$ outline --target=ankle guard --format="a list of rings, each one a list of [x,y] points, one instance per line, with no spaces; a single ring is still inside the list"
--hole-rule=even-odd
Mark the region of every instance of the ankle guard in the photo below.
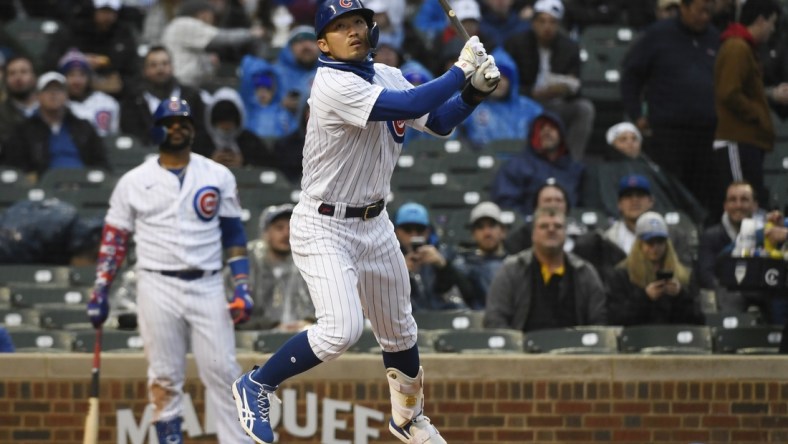
[[[411,378],[395,368],[387,368],[387,378],[390,389],[393,421],[399,426],[403,426],[415,418],[422,413],[424,401],[423,396],[423,384],[424,372],[421,366],[419,372],[415,378]]]

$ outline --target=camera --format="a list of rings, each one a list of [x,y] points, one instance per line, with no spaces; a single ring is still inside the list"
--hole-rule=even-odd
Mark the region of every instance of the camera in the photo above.
[[[422,236],[412,236],[410,244],[412,252],[413,251],[417,251],[418,249],[426,244],[426,238]]]
[[[672,271],[658,271],[657,270],[656,275],[657,280],[669,280],[673,278],[674,274]]]

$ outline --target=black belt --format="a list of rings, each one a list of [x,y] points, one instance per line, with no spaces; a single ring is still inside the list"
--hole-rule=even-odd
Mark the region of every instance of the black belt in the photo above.
[[[360,218],[364,220],[370,219],[379,216],[385,208],[385,201],[382,199],[374,203],[363,207],[346,207],[345,212],[345,218]],[[318,213],[327,216],[334,216],[336,208],[337,206],[325,203],[322,203],[318,208]]]
[[[178,278],[182,280],[189,281],[199,279],[205,277],[211,276],[219,272],[219,270],[183,270],[179,271],[161,270],[149,270],[160,274],[165,276]]]

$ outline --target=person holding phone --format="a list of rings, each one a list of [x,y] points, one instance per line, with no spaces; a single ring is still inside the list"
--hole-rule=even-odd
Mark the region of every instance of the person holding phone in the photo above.
[[[608,310],[610,325],[677,324],[688,324],[701,323],[702,319],[697,302],[697,289],[690,284],[690,269],[680,262],[668,234],[668,227],[663,217],[659,213],[648,211],[638,218],[635,231],[636,239],[628,256],[616,266],[609,281]]]
[[[410,201],[399,208],[394,218],[395,232],[405,259],[411,282],[411,301],[414,310],[436,310],[466,308],[464,300],[473,294],[470,285],[464,277],[452,264],[453,252],[445,246],[438,245],[437,237],[432,231],[427,209],[423,205]]]

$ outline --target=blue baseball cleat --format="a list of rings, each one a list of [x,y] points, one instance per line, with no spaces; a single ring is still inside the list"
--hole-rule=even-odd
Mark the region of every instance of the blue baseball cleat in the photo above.
[[[251,371],[244,374],[233,383],[232,390],[236,405],[240,422],[245,432],[258,443],[272,443],[274,439],[269,417],[271,402],[275,400],[281,403],[275,392],[277,388],[256,382],[251,378],[251,374],[257,367]]]

